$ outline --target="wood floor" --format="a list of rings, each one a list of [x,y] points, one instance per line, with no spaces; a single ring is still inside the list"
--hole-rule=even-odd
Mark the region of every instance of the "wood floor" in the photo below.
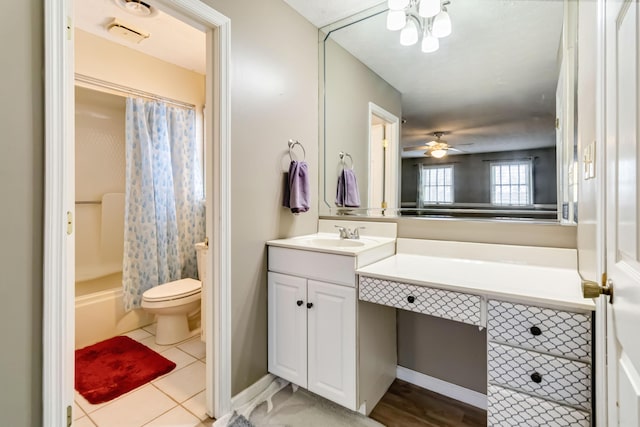
[[[462,426],[466,427],[487,426],[486,411],[426,390],[409,383],[396,379],[389,389],[369,416],[379,422],[389,427],[445,427]]]

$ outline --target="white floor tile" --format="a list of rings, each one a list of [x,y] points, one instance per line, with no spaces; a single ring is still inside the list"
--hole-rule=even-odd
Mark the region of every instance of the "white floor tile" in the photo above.
[[[199,419],[203,421],[208,419],[208,416],[206,412],[205,395],[204,391],[182,403],[182,406],[198,417]]]
[[[95,425],[87,416],[83,416],[83,417],[73,421],[73,427],[95,427]]]
[[[85,399],[77,390],[74,390],[75,394],[75,401],[80,408],[87,414],[89,414],[109,404],[124,396],[119,397],[110,401],[98,404],[92,404]]]
[[[161,353],[171,348],[175,347],[175,345],[160,345],[156,344],[155,340],[155,336],[151,336],[138,341],[141,343],[145,345],[155,351],[159,353]]]
[[[150,427],[194,427],[199,425],[201,420],[199,419],[182,407],[178,406],[147,424],[144,425]]]
[[[156,328],[157,324],[155,323],[152,324],[141,328],[153,335],[155,335],[156,331]]]
[[[205,389],[205,363],[198,361],[170,374],[154,383],[154,385],[175,400],[179,402],[183,402],[188,399],[194,396]]]
[[[111,427],[115,426],[122,427],[138,427],[156,418],[176,406],[176,402],[151,385],[147,385],[95,411],[90,415],[98,427]]]
[[[205,355],[205,343],[200,340],[199,336],[191,339],[177,346],[180,349],[188,353],[194,357],[198,359],[202,359]]]
[[[123,335],[128,337],[137,341],[140,341],[153,335],[147,331],[143,329],[137,329],[124,334]]]
[[[170,372],[154,380],[156,382],[161,379],[197,361],[197,359],[179,349],[174,347],[165,351],[161,353],[162,356],[176,363],[176,368]]]
[[[73,419],[76,420],[80,418],[85,416],[86,414],[81,408],[76,401],[74,401],[73,412]]]

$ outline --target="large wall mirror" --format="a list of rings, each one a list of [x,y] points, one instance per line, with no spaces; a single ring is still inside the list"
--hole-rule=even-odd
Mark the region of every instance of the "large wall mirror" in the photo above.
[[[322,106],[320,193],[321,215],[424,216],[512,218],[573,223],[576,219],[575,89],[577,56],[576,1],[550,0],[448,0],[441,3],[450,20],[451,33],[442,37],[442,18],[422,18],[415,0],[410,0],[406,9],[391,13],[386,2],[320,30]]]

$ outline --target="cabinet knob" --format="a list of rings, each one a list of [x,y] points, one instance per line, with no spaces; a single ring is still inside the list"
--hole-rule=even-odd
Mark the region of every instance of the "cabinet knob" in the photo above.
[[[535,336],[538,336],[542,334],[542,332],[540,328],[536,326],[532,326],[530,329],[530,333]]]
[[[297,306],[301,306],[303,303],[303,301],[301,300],[297,300],[299,301],[296,301]]]
[[[309,309],[313,307],[313,303],[307,303],[306,305],[308,309]]]
[[[530,377],[533,382],[538,384],[542,382],[542,375],[537,372],[534,372]]]
[[[408,295],[407,300],[410,303],[414,303],[415,301],[415,297],[413,296],[409,296]]]

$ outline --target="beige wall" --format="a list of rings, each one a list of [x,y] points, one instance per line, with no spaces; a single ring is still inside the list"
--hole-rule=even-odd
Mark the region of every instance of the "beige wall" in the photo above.
[[[232,153],[232,207],[232,391],[235,395],[267,373],[267,297],[265,240],[314,232],[317,228],[318,194],[317,180],[318,138],[318,64],[316,47],[317,29],[280,0],[244,0],[240,1],[208,0],[206,2],[231,19],[231,92],[232,112],[231,135]],[[283,172],[289,165],[287,142],[289,138],[297,139],[304,145],[310,172],[312,206],[309,212],[295,216],[281,206]]]
[[[0,157],[0,194],[3,200],[0,214],[0,324],[3,349],[0,353],[0,426],[42,426],[41,404],[42,330],[42,294],[43,148],[43,8],[41,0],[0,1],[0,49],[3,53],[0,84],[0,142],[2,150]]]
[[[75,28],[74,40],[75,56],[75,71],[81,74],[169,98],[193,104],[201,107],[205,100],[205,76],[195,72],[158,59]]]
[[[324,197],[331,207],[335,207],[337,178],[341,169],[338,153],[342,151],[349,153],[353,159],[362,208],[369,206],[368,200],[369,136],[368,123],[370,101],[401,119],[401,94],[394,88],[330,38],[326,43],[325,76],[325,107],[326,115],[323,135],[325,143],[324,152],[326,165],[321,161],[319,165]],[[322,202],[321,211],[328,212],[326,205]]]

